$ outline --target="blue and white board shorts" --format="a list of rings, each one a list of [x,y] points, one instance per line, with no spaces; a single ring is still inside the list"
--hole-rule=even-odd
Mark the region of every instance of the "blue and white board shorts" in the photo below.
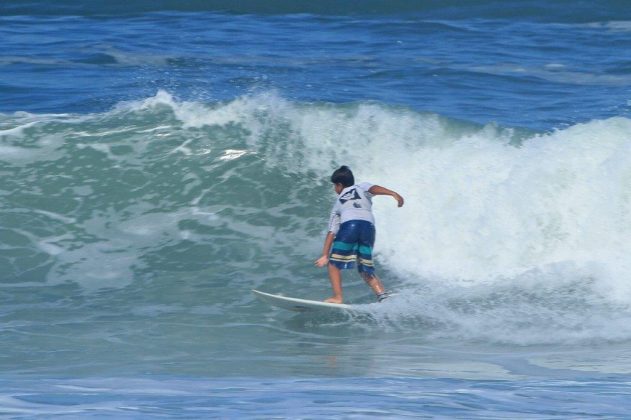
[[[372,258],[372,254],[375,238],[375,227],[371,222],[362,220],[351,220],[341,224],[332,246],[331,254],[329,258],[329,263],[340,269],[354,269],[356,262],[358,271],[370,275],[374,275],[374,266]]]

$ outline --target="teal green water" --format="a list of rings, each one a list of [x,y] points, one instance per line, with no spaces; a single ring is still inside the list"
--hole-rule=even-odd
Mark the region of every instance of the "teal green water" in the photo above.
[[[627,161],[629,120],[620,118],[593,122],[548,135],[465,124],[436,116],[371,104],[343,105],[293,103],[272,94],[247,96],[231,102],[211,104],[177,101],[164,92],[144,101],[124,103],[103,114],[36,115],[23,113],[2,116],[2,284],[2,338],[8,345],[0,362],[4,370],[11,373],[98,374],[158,373],[231,376],[303,374],[307,375],[428,374],[430,360],[457,351],[463,340],[482,350],[464,361],[448,356],[444,370],[454,376],[504,377],[508,351],[530,355],[532,345],[551,358],[547,345],[577,346],[605,341],[625,343],[630,334],[624,249],[630,226],[631,175]],[[377,264],[388,287],[400,293],[385,305],[373,304],[368,288],[351,272],[345,278],[347,301],[363,305],[361,314],[321,318],[295,317],[257,302],[249,291],[254,288],[312,299],[328,297],[327,273],[312,266],[319,254],[333,195],[324,168],[334,168],[337,161],[355,166],[358,178],[397,188],[408,200],[401,210],[388,200],[375,199],[378,231]],[[487,352],[499,351],[505,356],[489,365]],[[342,147],[335,142],[341,131],[349,141]],[[572,357],[559,364],[574,365]]]

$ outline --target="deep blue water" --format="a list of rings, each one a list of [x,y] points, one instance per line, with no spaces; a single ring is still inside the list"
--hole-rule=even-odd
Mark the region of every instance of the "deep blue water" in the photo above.
[[[63,415],[71,417],[330,417],[547,418],[627,417],[631,375],[631,262],[628,257],[631,224],[631,10],[624,1],[474,1],[254,2],[177,1],[97,2],[61,0],[0,3],[0,415],[19,418]],[[373,304],[367,287],[350,272],[345,277],[346,300],[359,306],[359,313],[324,316],[297,315],[264,305],[249,292],[254,288],[317,300],[329,296],[327,273],[312,266],[321,249],[333,193],[327,177],[340,164],[350,164],[359,178],[394,188],[407,198],[402,210],[385,198],[375,197],[378,236],[376,260],[385,284],[399,294],[381,305]]]
[[[496,122],[503,125],[545,129],[623,114],[628,111],[630,52],[629,28],[619,19],[629,13],[626,7],[613,8],[609,16],[594,21],[591,14],[567,17],[563,11],[539,5],[546,13],[521,16],[519,4],[513,16],[488,17],[496,7],[471,7],[470,14],[461,10],[450,20],[450,7],[388,14],[260,14],[201,11],[131,10],[127,16],[123,7],[100,11],[99,6],[92,12],[81,2],[74,2],[82,5],[79,16],[61,14],[56,2],[55,14],[48,14],[44,5],[32,5],[31,15],[24,16],[23,6],[2,19],[3,52],[1,73],[3,99],[0,111],[59,112],[104,112],[121,101],[149,97],[161,88],[181,98],[210,102],[228,100],[257,91],[278,90],[284,98],[302,102],[326,102],[341,103],[374,101],[481,123]],[[11,2],[2,8],[11,11]]]

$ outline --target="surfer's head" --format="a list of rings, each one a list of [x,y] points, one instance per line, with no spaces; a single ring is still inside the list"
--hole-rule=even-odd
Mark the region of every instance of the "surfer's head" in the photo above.
[[[331,182],[334,184],[341,184],[345,188],[351,186],[355,184],[354,176],[350,168],[344,165],[334,171],[331,177]]]

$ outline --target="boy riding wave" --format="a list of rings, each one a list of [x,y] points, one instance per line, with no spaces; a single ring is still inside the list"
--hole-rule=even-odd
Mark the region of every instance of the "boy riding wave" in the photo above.
[[[330,180],[334,185],[335,191],[338,195],[332,209],[330,218],[328,231],[324,243],[322,256],[315,261],[315,266],[322,267],[328,265],[328,273],[334,295],[324,301],[332,303],[343,303],[342,283],[341,270],[354,268],[356,263],[359,274],[375,293],[379,302],[388,297],[381,281],[375,272],[372,254],[375,238],[375,221],[372,212],[372,197],[376,195],[390,195],[397,201],[399,208],[405,203],[403,197],[396,192],[381,186],[366,182],[355,184],[354,175],[348,166],[342,166],[333,172]]]

